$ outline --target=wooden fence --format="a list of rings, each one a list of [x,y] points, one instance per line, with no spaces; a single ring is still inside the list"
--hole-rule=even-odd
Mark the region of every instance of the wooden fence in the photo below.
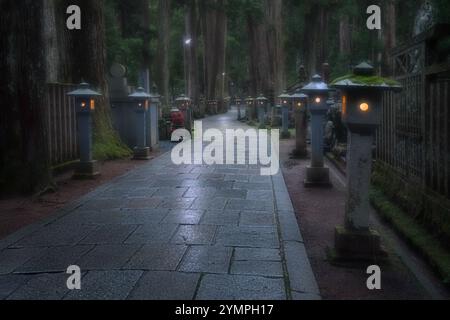
[[[55,166],[78,159],[77,130],[76,113],[74,99],[67,96],[68,92],[75,90],[76,86],[63,84],[48,84],[47,91],[47,96],[48,102],[47,106],[48,142],[50,157],[52,165]]]
[[[428,42],[425,34],[423,38],[417,38],[410,45],[397,49],[393,54],[393,59],[395,66],[395,77],[403,86],[403,91],[399,93],[386,93],[383,102],[383,120],[382,125],[377,134],[377,159],[391,168],[398,174],[410,185],[439,195],[450,199],[450,155],[450,143],[449,138],[450,114],[450,63],[446,62],[437,63],[430,58],[430,54],[434,51],[428,47]]]

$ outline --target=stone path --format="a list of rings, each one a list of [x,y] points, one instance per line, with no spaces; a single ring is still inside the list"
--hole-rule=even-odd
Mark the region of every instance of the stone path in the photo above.
[[[23,230],[0,242],[0,299],[140,299],[198,300],[213,299],[239,300],[270,299],[278,300],[293,299],[319,299],[319,291],[308,260],[282,173],[272,177],[262,177],[258,166],[238,165],[209,166],[193,165],[174,166],[168,153],[132,172],[103,186],[69,206],[51,218]],[[204,119],[203,128],[248,128],[237,121],[235,111],[225,115]],[[78,265],[82,271],[82,291],[68,291],[66,283],[69,276],[65,272],[70,265]]]

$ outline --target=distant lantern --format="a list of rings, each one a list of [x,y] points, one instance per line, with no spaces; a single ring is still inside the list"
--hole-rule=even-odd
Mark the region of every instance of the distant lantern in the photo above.
[[[281,106],[282,129],[281,136],[284,140],[290,138],[289,123],[289,117],[291,101],[291,96],[287,93],[286,89],[278,98],[279,103]]]
[[[310,167],[307,168],[307,177],[305,181],[305,186],[307,187],[322,186],[327,187],[331,186],[329,170],[324,164],[324,119],[330,107],[327,103],[329,92],[332,91],[319,75],[312,76],[312,82],[301,89],[302,92],[308,95],[311,100],[309,105],[309,109],[311,116],[312,159]]]
[[[135,108],[136,118],[135,122],[136,138],[136,146],[134,149],[134,160],[150,160],[150,149],[147,144],[147,117],[148,117],[147,113],[149,106],[149,101],[151,97],[141,86],[133,94],[129,95],[129,97],[136,107]]]
[[[79,85],[77,90],[68,93],[68,96],[74,98],[76,107],[78,127],[78,138],[79,144],[80,162],[77,166],[75,171],[74,178],[94,178],[99,175],[97,162],[92,158],[92,114],[95,110],[95,98],[100,97],[101,94],[90,89],[90,85],[84,82]]]
[[[350,130],[370,133],[380,125],[381,121],[381,114],[382,96],[381,92],[391,90],[401,90],[400,84],[392,80],[376,76],[374,67],[364,62],[355,67],[352,74],[339,78],[333,81],[332,86],[342,92],[342,99],[343,107],[342,118],[343,122]]]
[[[192,131],[193,124],[192,123],[193,119],[192,104],[192,100],[188,97],[183,94],[183,95],[179,96],[175,101],[175,103],[178,108],[183,114],[184,119],[185,123],[185,127],[188,131]]]
[[[308,99],[308,96],[302,93],[298,92],[296,92],[290,96],[290,98],[295,109],[297,110],[306,111],[306,107]]]
[[[300,91],[296,91],[295,93],[290,96],[291,101],[294,108],[294,112],[296,132],[296,147],[293,153],[294,157],[303,158],[307,156],[307,114],[308,96],[304,94]]]
[[[370,179],[372,171],[374,134],[381,123],[382,100],[383,92],[401,90],[401,85],[395,81],[376,76],[374,68],[367,63],[362,63],[355,67],[352,74],[337,79],[332,82],[332,86],[342,92],[342,119],[349,132],[347,156],[347,177],[346,216],[344,225],[336,227],[335,234],[335,259],[349,261],[361,260],[368,261],[378,261],[386,256],[382,248],[379,234],[370,228],[369,210],[370,206],[369,193]]]
[[[266,124],[267,112],[267,108],[269,100],[262,94],[256,99],[256,101],[258,109],[257,111],[258,115],[258,121],[260,125],[260,128],[264,128]]]

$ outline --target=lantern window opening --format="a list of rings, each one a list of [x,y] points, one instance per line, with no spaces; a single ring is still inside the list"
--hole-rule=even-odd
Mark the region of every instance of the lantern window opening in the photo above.
[[[359,107],[362,112],[368,112],[370,108],[368,103],[364,102],[362,103],[361,103]]]
[[[92,99],[90,101],[90,110],[94,111],[95,109],[95,101],[96,100]]]
[[[347,111],[347,97],[344,95],[342,98],[342,111],[343,115],[346,115]]]

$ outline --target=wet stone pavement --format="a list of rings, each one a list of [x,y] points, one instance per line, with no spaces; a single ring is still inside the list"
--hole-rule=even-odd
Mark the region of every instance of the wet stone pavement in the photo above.
[[[0,299],[44,299],[48,300],[107,299],[119,300],[128,299],[208,300],[213,299],[235,300],[246,299],[251,300],[320,299],[319,292],[306,252],[283,177],[280,173],[272,177],[261,176],[257,165],[174,165],[169,152],[130,173],[103,186],[68,206],[47,220],[24,229],[0,242]],[[235,128],[249,129],[245,124],[235,121],[236,112],[203,120],[204,128],[230,129]],[[81,290],[71,291],[67,289],[66,283],[69,276],[66,272],[69,265],[78,265],[82,270]]]

